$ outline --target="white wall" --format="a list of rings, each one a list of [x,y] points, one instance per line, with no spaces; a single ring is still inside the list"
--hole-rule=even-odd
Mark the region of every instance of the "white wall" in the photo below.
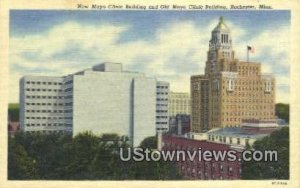
[[[84,75],[74,75],[73,92],[73,136],[84,131],[91,131],[96,134],[112,133],[116,133],[120,135],[126,135],[133,140],[134,145],[138,145],[140,141],[149,135],[154,135],[152,130],[155,130],[155,83],[153,78],[147,78],[142,74],[138,73],[120,72],[98,72],[86,71]]]
[[[133,128],[133,146],[139,146],[140,143],[147,137],[151,136],[155,136],[156,132],[155,121],[157,120],[155,119],[156,111],[155,113],[156,107],[156,82],[154,79],[144,78],[135,78],[134,81],[134,102],[133,109],[134,113],[133,115],[134,119]]]

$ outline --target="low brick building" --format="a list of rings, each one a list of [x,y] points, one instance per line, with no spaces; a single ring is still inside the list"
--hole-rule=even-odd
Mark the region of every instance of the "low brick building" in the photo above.
[[[217,161],[213,159],[213,160],[208,162],[203,160],[199,160],[198,151],[194,161],[190,161],[187,156],[185,161],[181,160],[177,162],[177,166],[181,174],[187,179],[216,180],[228,179],[232,180],[241,178],[241,163],[237,160],[232,162],[227,160],[222,161],[220,160]],[[231,150],[230,146],[225,144],[215,143],[209,142],[207,141],[190,139],[182,137],[178,137],[169,135],[164,135],[162,138],[162,150],[167,150],[171,151],[176,150],[192,151],[201,149],[202,153],[206,150],[214,151],[218,152],[219,151],[227,151]],[[237,152],[237,156],[241,155]]]

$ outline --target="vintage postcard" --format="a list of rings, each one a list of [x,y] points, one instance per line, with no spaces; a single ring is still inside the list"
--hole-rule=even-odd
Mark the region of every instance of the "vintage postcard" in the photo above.
[[[6,187],[127,187],[131,186],[160,187],[234,187],[300,187],[299,176],[299,127],[297,123],[300,102],[297,98],[300,43],[299,38],[299,18],[300,2],[254,1],[190,1],[159,1],[117,1],[53,1],[48,3],[41,1],[1,1],[1,8],[1,76],[1,186]]]

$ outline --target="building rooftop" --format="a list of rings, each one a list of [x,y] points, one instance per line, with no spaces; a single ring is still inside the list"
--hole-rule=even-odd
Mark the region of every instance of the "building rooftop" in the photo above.
[[[265,137],[266,136],[270,134],[262,133],[255,133],[247,132],[241,127],[227,127],[225,128],[213,129],[207,132],[209,134],[221,135],[226,136],[238,137],[249,138],[256,138],[256,139]]]

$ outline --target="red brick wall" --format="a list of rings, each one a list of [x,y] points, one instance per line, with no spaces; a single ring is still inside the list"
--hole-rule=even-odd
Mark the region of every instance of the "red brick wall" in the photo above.
[[[241,163],[237,161],[232,162],[230,161],[213,161],[207,162],[203,161],[203,159],[199,162],[198,151],[194,161],[185,160],[185,161],[176,162],[179,170],[183,176],[187,179],[202,179],[206,180],[219,179],[240,179],[240,175]],[[202,153],[206,150],[225,151],[231,150],[229,146],[225,144],[214,143],[205,141],[196,140],[179,137],[176,137],[168,135],[164,135],[162,140],[163,140],[164,145],[162,149],[165,150],[185,150],[185,151],[194,149],[199,150],[201,147]]]

